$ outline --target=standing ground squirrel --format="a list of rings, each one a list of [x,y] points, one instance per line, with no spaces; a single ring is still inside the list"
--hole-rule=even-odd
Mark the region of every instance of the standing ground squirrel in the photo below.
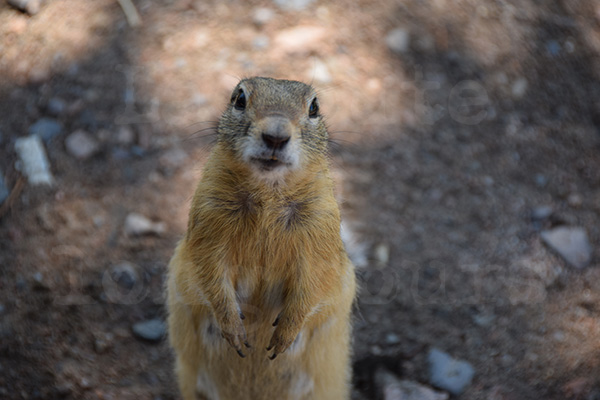
[[[355,294],[355,274],[340,237],[340,216],[328,167],[327,150],[328,135],[313,88],[300,82],[262,78],[243,79],[233,91],[230,103],[218,124],[216,145],[206,165],[192,202],[186,236],[179,244],[169,266],[168,285],[169,337],[176,354],[176,371],[184,399],[234,400],[287,399],[348,399],[350,391],[350,313]]]

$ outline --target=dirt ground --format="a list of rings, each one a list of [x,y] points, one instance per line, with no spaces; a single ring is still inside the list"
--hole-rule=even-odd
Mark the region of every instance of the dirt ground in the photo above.
[[[332,164],[346,226],[353,232],[352,248],[362,289],[356,308],[354,343],[355,400],[378,398],[372,371],[384,366],[398,376],[428,385],[427,353],[433,346],[473,365],[475,378],[459,399],[600,399],[600,2],[593,0],[494,0],[312,1],[294,11],[270,1],[134,0],[143,24],[132,28],[116,0],[49,0],[36,16],[27,16],[0,2],[0,170],[13,194],[0,209],[0,399],[179,399],[172,371],[172,356],[165,341],[154,343],[137,339],[131,332],[135,322],[164,317],[162,289],[166,264],[185,228],[190,198],[211,144],[215,123],[239,77],[261,75],[309,81],[317,87],[332,136]],[[61,131],[44,141],[55,182],[52,188],[28,185],[18,170],[14,144],[42,117],[61,123]],[[560,225],[584,228],[593,247],[592,263],[582,270],[574,269],[541,242],[540,231]],[[133,236],[124,233],[125,217],[134,211],[166,226],[161,234]],[[66,137],[82,129],[96,140],[95,154],[78,160],[66,147]],[[134,272],[124,280],[117,273],[125,261]],[[395,44],[387,35],[398,28]]]

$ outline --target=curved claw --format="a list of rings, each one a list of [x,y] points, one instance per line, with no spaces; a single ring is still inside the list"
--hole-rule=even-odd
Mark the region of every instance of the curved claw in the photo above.
[[[245,355],[241,350],[237,349],[236,350],[238,354],[241,358],[245,358],[246,357]]]
[[[273,353],[272,355],[268,357],[270,360],[273,360],[277,357],[277,353]]]

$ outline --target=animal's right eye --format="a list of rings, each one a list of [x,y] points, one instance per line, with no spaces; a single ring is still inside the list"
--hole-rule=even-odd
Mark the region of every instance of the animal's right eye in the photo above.
[[[234,108],[237,110],[241,111],[245,110],[246,106],[246,96],[243,90],[244,89],[239,89],[239,90],[236,95],[232,98]]]

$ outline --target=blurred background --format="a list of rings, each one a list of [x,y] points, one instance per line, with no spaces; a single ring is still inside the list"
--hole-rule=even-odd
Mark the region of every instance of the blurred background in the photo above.
[[[332,139],[332,167],[344,218],[344,235],[362,287],[355,311],[353,399],[600,399],[600,130],[600,2],[593,0],[468,0],[338,1],[316,0],[213,1],[207,0],[46,0],[40,8],[19,10],[0,1],[0,399],[178,399],[171,354],[164,337],[164,303],[162,288],[166,265],[186,226],[189,202],[214,137],[214,126],[239,78],[258,75],[301,80],[317,87]]]

